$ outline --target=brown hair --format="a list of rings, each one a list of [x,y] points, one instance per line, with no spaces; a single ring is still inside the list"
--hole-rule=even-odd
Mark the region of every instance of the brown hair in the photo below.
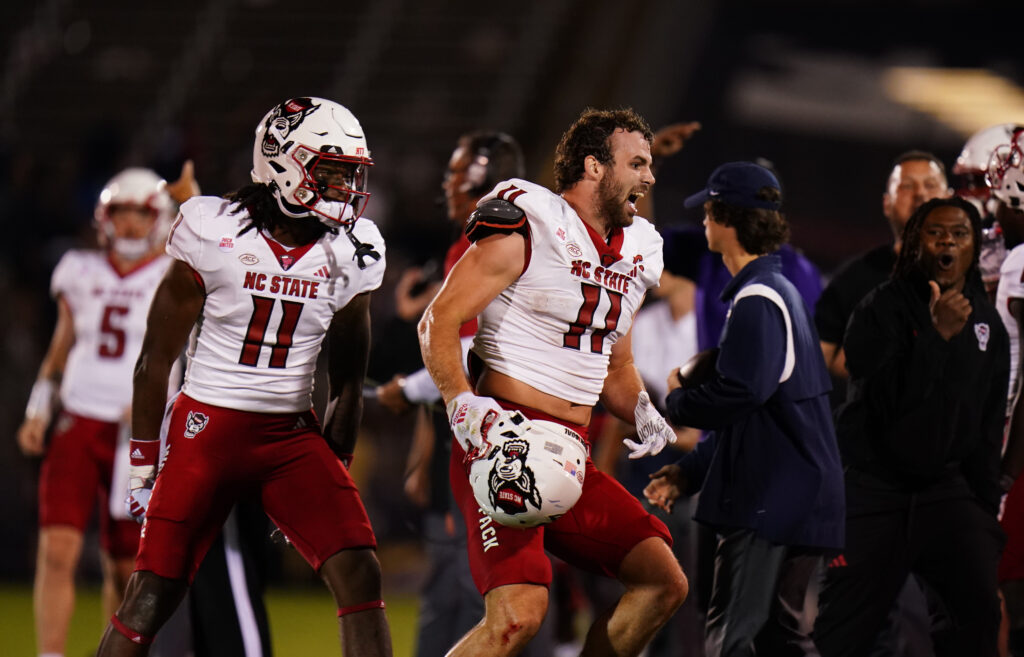
[[[710,200],[705,205],[709,219],[728,227],[732,227],[736,230],[737,240],[746,252],[752,255],[764,255],[778,250],[789,238],[789,225],[780,211],[760,208],[748,208],[731,205],[721,200]],[[773,187],[766,186],[759,190],[757,197],[761,200],[777,203],[781,201],[781,192]]]
[[[554,167],[556,192],[560,193],[572,187],[583,177],[586,156],[593,156],[604,165],[613,161],[609,138],[618,128],[630,132],[641,132],[648,142],[653,141],[653,133],[645,120],[630,108],[614,110],[599,110],[592,108],[587,108],[563,135],[556,149]]]

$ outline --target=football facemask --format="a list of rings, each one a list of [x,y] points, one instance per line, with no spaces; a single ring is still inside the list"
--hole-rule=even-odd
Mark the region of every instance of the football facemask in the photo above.
[[[282,212],[292,218],[316,217],[329,226],[351,224],[360,217],[371,194],[367,191],[368,167],[373,165],[362,129],[356,117],[342,105],[321,98],[303,97],[286,101],[268,112],[257,127],[253,155],[252,181],[270,186]]]

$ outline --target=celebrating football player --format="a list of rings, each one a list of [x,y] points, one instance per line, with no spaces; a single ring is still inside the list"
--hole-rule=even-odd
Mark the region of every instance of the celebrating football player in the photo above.
[[[251,184],[224,198],[199,197],[183,205],[166,244],[173,261],[154,298],[134,380],[130,477],[132,512],[145,517],[138,558],[123,601],[102,638],[99,656],[145,655],[152,638],[181,600],[206,550],[236,500],[256,497],[295,548],[325,580],[336,601],[342,650],[347,657],[391,655],[375,537],[355,486],[347,470],[361,415],[361,395],[369,341],[369,292],[379,287],[384,271],[384,244],[374,223],[360,217],[368,201],[367,172],[372,163],[360,123],[345,107],[327,100],[302,96],[275,106],[257,125]],[[191,331],[186,381],[170,415],[168,430],[169,453],[154,486],[158,437],[164,405],[160,387]],[[310,406],[316,357],[328,334],[330,398],[323,434]]]
[[[564,455],[561,444],[529,441],[529,434],[585,438],[592,407],[600,399],[613,414],[636,423],[639,439],[630,446],[637,456],[659,451],[676,436],[652,405],[632,361],[629,330],[646,290],[656,285],[662,269],[661,238],[650,223],[636,214],[636,204],[653,186],[649,126],[631,110],[608,111],[586,110],[564,135],[556,153],[556,193],[522,179],[513,179],[500,183],[480,201],[465,230],[472,245],[454,267],[419,325],[424,360],[446,403],[454,436],[450,471],[453,491],[469,529],[470,564],[476,585],[485,598],[485,618],[452,649],[450,655],[516,655],[537,630],[546,612],[551,571],[545,548],[568,562],[621,579],[627,590],[614,607],[596,619],[586,638],[583,655],[636,655],[685,599],[688,583],[669,548],[669,531],[617,482],[596,470],[587,457],[581,497],[574,507],[547,519],[551,522],[524,529],[499,524],[479,510],[488,498],[469,483],[474,458],[498,458],[494,444],[501,436],[514,436],[518,450],[549,449]],[[559,479],[583,475],[566,459],[563,471],[533,470],[526,479],[535,484],[540,498],[564,483]],[[479,326],[469,358],[475,381],[472,385],[463,370],[458,327],[479,315]],[[536,514],[532,488],[521,500],[520,515]],[[523,424],[543,425],[545,431],[524,430]],[[507,504],[501,516],[519,515]]]

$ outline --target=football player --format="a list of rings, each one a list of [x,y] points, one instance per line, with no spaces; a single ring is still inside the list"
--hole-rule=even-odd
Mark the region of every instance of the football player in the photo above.
[[[285,101],[268,112],[256,128],[251,184],[224,198],[198,197],[183,205],[168,238],[167,251],[173,260],[155,295],[134,379],[130,478],[132,514],[145,516],[137,561],[124,598],[101,640],[98,656],[145,655],[157,631],[181,601],[198,566],[234,502],[256,497],[289,541],[326,582],[336,601],[342,651],[348,657],[391,655],[375,537],[355,485],[347,471],[361,416],[361,396],[369,342],[369,293],[380,285],[384,271],[384,244],[376,225],[361,216],[368,200],[367,175],[372,162],[362,128],[352,112],[332,101],[302,96]],[[158,479],[155,475],[163,401],[160,387],[187,338],[189,342],[186,380],[171,412],[167,432],[168,454]],[[328,334],[329,405],[323,433],[312,411],[311,393],[317,356]]]
[[[419,324],[423,358],[446,403],[452,430],[451,485],[467,526],[471,569],[478,589],[485,597],[485,617],[451,650],[450,655],[516,655],[539,628],[547,608],[551,569],[545,548],[570,563],[618,578],[628,589],[613,609],[596,619],[586,639],[583,654],[637,654],[684,600],[688,583],[670,549],[668,530],[619,484],[587,462],[581,497],[573,508],[550,523],[522,530],[500,525],[481,513],[468,479],[472,457],[485,439],[484,426],[513,408],[534,422],[552,422],[557,430],[585,437],[592,410],[599,398],[614,415],[636,422],[639,438],[630,448],[638,455],[658,452],[676,436],[652,405],[631,358],[630,325],[647,289],[656,286],[662,269],[661,237],[650,223],[637,215],[636,204],[654,184],[650,150],[652,134],[645,121],[631,110],[609,111],[586,110],[564,135],[556,153],[556,193],[519,178],[500,183],[480,201],[465,229],[471,246],[456,264]],[[463,371],[458,328],[479,315],[479,325],[469,359],[474,385]],[[537,486],[543,496],[545,483],[538,473]]]
[[[1010,339],[1010,368],[1007,402],[1008,425],[1006,443],[1000,468],[1000,484],[1006,495],[1000,520],[1007,537],[1000,561],[998,575],[1009,627],[1009,646],[1015,655],[1024,649],[1024,488],[1017,480],[1024,467],[1024,405],[1020,404],[1021,376],[1020,358],[1024,321],[1024,171],[1024,126],[1008,124],[987,129],[998,138],[985,145],[990,148],[983,176],[991,195],[985,199],[985,206],[996,219],[1009,252],[1001,263],[996,298],[996,306]]]
[[[415,428],[406,467],[405,491],[408,498],[422,508],[422,535],[430,561],[429,572],[422,590],[415,653],[418,657],[440,657],[464,634],[475,625],[484,611],[483,600],[475,593],[466,550],[466,528],[459,512],[452,503],[448,482],[450,447],[448,420],[443,408],[437,404],[441,395],[425,368],[408,375],[399,374],[377,388],[377,400],[395,413],[407,412],[413,403],[418,405]],[[524,158],[518,142],[509,134],[488,130],[479,130],[462,134],[448,160],[442,185],[447,218],[457,230],[457,236],[446,252],[443,263],[443,275],[447,274],[470,245],[463,228],[478,201],[498,183],[510,178],[523,176]],[[424,285],[423,269],[413,268],[406,271],[396,289],[396,307],[402,319],[417,320],[440,287],[440,280]],[[523,654],[549,654],[553,628],[550,622],[536,637]],[[464,353],[471,344],[478,323],[474,317],[459,330]],[[424,289],[414,296],[409,290],[415,285]]]
[[[63,655],[75,598],[74,575],[82,549],[83,535],[98,499],[100,503],[100,531],[104,605],[110,613],[119,604],[138,544],[140,526],[123,510],[127,483],[112,481],[120,427],[126,418],[131,402],[131,373],[143,339],[146,313],[156,287],[171,261],[161,253],[176,201],[186,199],[197,192],[190,161],[183,169],[181,178],[171,187],[150,169],[130,168],[118,173],[103,189],[95,209],[95,223],[101,250],[69,250],[60,260],[52,276],[51,290],[59,307],[56,327],[33,389],[17,439],[23,454],[43,457],[39,488],[39,545],[34,590],[34,604],[37,645],[40,655]],[[48,445],[44,438],[59,401],[59,409]],[[167,378],[162,389],[166,398]]]

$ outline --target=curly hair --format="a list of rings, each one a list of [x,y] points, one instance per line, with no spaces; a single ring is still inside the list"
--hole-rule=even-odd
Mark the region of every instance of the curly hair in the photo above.
[[[928,201],[918,207],[907,222],[902,237],[902,243],[892,275],[893,279],[906,278],[918,271],[918,262],[921,252],[921,231],[924,221],[933,210],[943,207],[952,207],[962,210],[967,216],[972,226],[973,238],[973,253],[971,265],[967,272],[967,277],[971,278],[978,273],[982,238],[981,227],[982,220],[976,207],[971,203],[959,197],[954,196],[947,198],[936,198]]]
[[[322,230],[316,235],[316,239],[328,232],[337,234],[337,229],[332,229],[315,218],[303,219],[291,219],[282,213],[270,186],[262,183],[251,183],[225,195],[225,199],[233,203],[235,207],[231,214],[236,214],[244,210],[248,212],[250,222],[238,233],[239,237],[253,229],[262,230],[272,233],[276,227],[283,223],[297,221],[309,221],[311,225],[315,224]]]
[[[710,200],[705,206],[709,219],[728,227],[732,227],[736,230],[737,240],[746,252],[752,255],[763,255],[776,251],[789,239],[790,229],[782,213],[777,210],[758,208],[747,208],[731,205],[719,200]],[[757,196],[761,201],[781,202],[781,193],[777,188],[765,186],[760,189]]]
[[[614,161],[609,138],[618,128],[630,132],[641,132],[649,144],[653,139],[653,133],[646,121],[631,108],[612,110],[599,110],[587,107],[580,116],[563,135],[556,149],[554,167],[556,192],[560,193],[572,187],[583,177],[586,156],[593,156],[604,165]]]

